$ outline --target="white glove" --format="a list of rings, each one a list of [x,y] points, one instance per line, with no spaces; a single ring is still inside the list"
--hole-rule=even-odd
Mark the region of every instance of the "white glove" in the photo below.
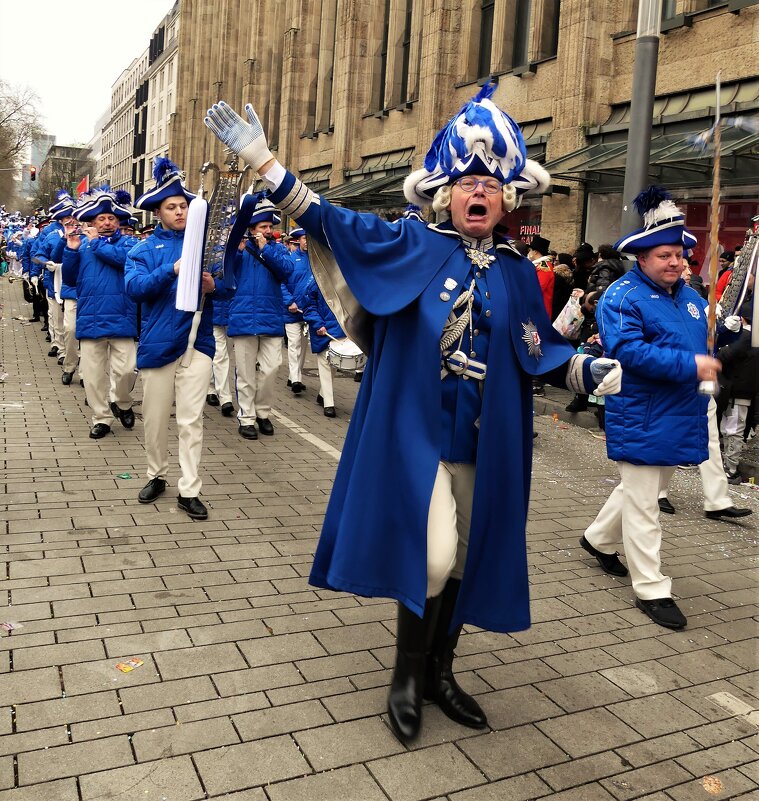
[[[59,265],[56,263],[50,260],[48,260],[45,265],[47,269],[51,272],[55,272],[57,268]]]
[[[267,162],[273,158],[259,119],[251,104],[246,104],[245,109],[249,122],[247,124],[225,101],[221,101],[207,110],[207,115],[204,119],[206,126],[226,145],[236,153],[247,163],[257,171]]]
[[[742,325],[740,316],[736,315],[732,315],[725,318],[723,322],[724,327],[729,331],[733,333],[736,333],[740,331]]]
[[[619,393],[621,389],[622,377],[622,368],[619,362],[616,360],[605,358],[598,358],[591,362],[590,369],[593,379],[598,385],[592,394],[599,396]]]
[[[716,319],[721,320],[722,320],[724,312],[722,307],[720,303],[718,301],[715,306],[715,313]]]
[[[35,276],[31,278],[31,284],[36,288],[38,284],[38,278],[39,277]]]

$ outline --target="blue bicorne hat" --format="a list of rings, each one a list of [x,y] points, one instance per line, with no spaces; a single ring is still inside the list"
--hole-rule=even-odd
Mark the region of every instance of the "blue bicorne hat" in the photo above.
[[[518,195],[546,190],[550,182],[550,176],[541,166],[526,158],[526,146],[519,126],[510,116],[497,107],[491,99],[497,84],[489,82],[438,132],[426,156],[423,168],[411,173],[404,182],[404,193],[409,202],[420,205],[429,205],[440,187],[449,185],[465,175],[480,175],[491,176],[505,184],[512,184]]]
[[[269,222],[276,225],[282,220],[276,208],[269,198],[269,190],[254,194],[255,204],[253,211],[248,222],[248,228],[262,222]]]
[[[158,157],[154,163],[153,174],[156,184],[154,188],[146,192],[135,201],[134,206],[139,209],[148,210],[156,210],[164,200],[170,197],[184,197],[188,203],[195,199],[196,195],[188,191],[183,184],[179,167],[166,157]]]
[[[86,195],[81,196],[78,204],[73,212],[73,216],[80,221],[90,221],[100,214],[113,214],[121,221],[128,219],[131,215],[129,207],[132,201],[129,193],[124,190],[112,190],[109,186],[105,185],[96,188]]]
[[[696,237],[685,228],[685,217],[683,212],[676,206],[667,190],[659,186],[651,185],[637,196],[633,201],[634,206],[643,219],[644,227],[624,236],[614,244],[613,248],[621,253],[636,254],[661,245],[678,245],[684,248],[693,248],[697,243]]]
[[[288,232],[288,236],[292,239],[293,238],[299,238],[306,235],[306,233],[304,229],[300,227],[297,227],[292,229],[292,230]]]
[[[68,206],[70,210],[75,206],[75,202],[68,191],[64,189],[59,189],[56,193],[56,202],[49,207],[48,214],[53,215],[54,219],[61,219],[55,216],[55,214]]]
[[[76,206],[75,202],[67,191],[60,189],[57,193],[57,202],[50,206],[48,211],[52,219],[58,221],[73,215]]]

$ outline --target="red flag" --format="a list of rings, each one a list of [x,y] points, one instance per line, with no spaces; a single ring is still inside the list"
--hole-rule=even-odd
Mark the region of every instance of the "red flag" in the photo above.
[[[89,175],[86,175],[79,183],[76,188],[77,198],[83,194],[89,191]]]

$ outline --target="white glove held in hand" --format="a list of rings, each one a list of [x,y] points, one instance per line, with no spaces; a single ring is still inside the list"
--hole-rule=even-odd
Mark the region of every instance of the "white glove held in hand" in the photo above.
[[[723,322],[724,327],[729,331],[733,333],[736,333],[741,330],[741,325],[742,325],[740,316],[736,315],[732,315],[725,318]]]
[[[598,385],[593,394],[599,396],[619,393],[621,389],[622,375],[622,369],[620,363],[616,360],[605,358],[597,358],[592,361],[590,365],[591,376]]]
[[[271,153],[260,121],[251,104],[246,104],[245,109],[249,122],[247,124],[225,101],[221,101],[207,110],[207,115],[204,119],[206,126],[226,145],[236,153],[243,160],[257,171],[267,162],[273,158]]]
[[[30,280],[33,286],[36,287],[38,286],[38,280],[39,280],[37,276],[33,276]]]

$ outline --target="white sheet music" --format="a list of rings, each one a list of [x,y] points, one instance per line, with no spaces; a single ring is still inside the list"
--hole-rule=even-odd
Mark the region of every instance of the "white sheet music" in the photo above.
[[[176,299],[176,308],[180,310],[194,312],[198,310],[200,282],[203,258],[203,249],[208,211],[208,204],[206,200],[198,197],[190,201],[181,255],[181,263],[178,277]]]

